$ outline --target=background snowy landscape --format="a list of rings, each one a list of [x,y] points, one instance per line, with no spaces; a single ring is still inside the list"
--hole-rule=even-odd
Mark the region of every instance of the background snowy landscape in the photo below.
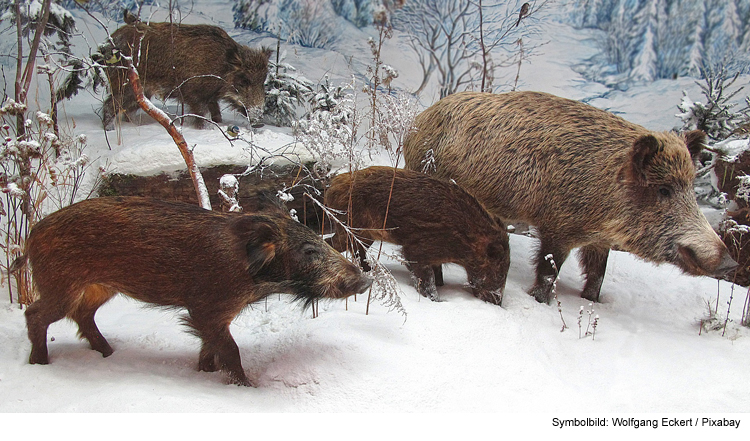
[[[106,360],[77,338],[75,324],[63,320],[49,327],[50,366],[31,365],[23,311],[4,294],[0,299],[0,405],[5,426],[10,426],[13,412],[245,412],[499,413],[503,424],[551,427],[551,418],[635,415],[646,418],[676,413],[695,418],[700,414],[719,416],[750,412],[750,329],[738,325],[747,289],[714,279],[687,276],[671,265],[655,266],[626,253],[611,252],[600,303],[591,305],[577,296],[584,282],[573,257],[563,266],[557,288],[562,307],[539,304],[525,292],[533,281],[534,238],[511,234],[511,265],[502,308],[479,301],[465,288],[466,276],[461,267],[448,266],[440,304],[421,298],[412,287],[406,268],[386,256],[386,265],[398,282],[404,314],[374,301],[365,315],[366,297],[322,304],[317,319],[282,296],[251,306],[236,319],[231,328],[248,375],[259,387],[243,388],[225,384],[223,373],[196,372],[199,343],[179,322],[180,312],[158,310],[120,296],[98,310],[97,323],[116,351]],[[529,22],[524,44],[534,50],[521,64],[498,69],[497,91],[516,89],[544,91],[606,109],[653,130],[670,130],[683,124],[676,115],[684,93],[698,101],[702,92],[689,70],[643,77],[643,63],[621,72],[600,62],[605,31],[572,20],[569,12],[586,1],[545,3]],[[97,114],[102,96],[87,90],[60,104],[67,132],[87,135],[86,155],[93,160],[93,176],[99,166],[115,172],[143,175],[179,169],[184,164],[172,140],[157,123],[141,113],[136,124],[124,122],[119,133],[103,131]],[[359,28],[338,16],[335,41],[320,49],[282,43],[285,60],[316,85],[328,77],[333,85],[355,81],[359,91],[372,59],[367,39],[378,35],[372,25]],[[180,6],[182,22],[220,25],[241,44],[276,46],[273,35],[234,28],[233,0],[200,0]],[[201,166],[249,163],[248,153],[215,128],[201,131],[186,127],[182,131]],[[399,91],[414,91],[421,85],[422,72],[403,32],[397,30],[382,49],[382,60],[399,73],[390,86]],[[85,55],[105,38],[104,30],[69,3],[82,37],[75,39],[75,50]],[[290,129],[268,125],[252,132],[253,142],[273,151],[295,141]],[[717,305],[722,325],[729,309],[726,329],[701,332],[700,321],[708,317],[708,304]],[[438,100],[441,90],[434,80],[414,100],[418,112]],[[355,418],[365,436],[390,425],[389,416],[370,419]],[[428,424],[423,435],[428,436],[448,421],[432,418],[412,419],[396,418],[399,423]],[[468,416],[464,437],[496,420]],[[13,28],[3,21],[2,54],[12,53]],[[250,137],[246,121],[224,110],[225,124],[237,124]],[[365,163],[392,165],[386,152],[375,152]],[[599,317],[595,335],[585,336],[589,313]],[[730,435],[750,433],[750,419],[744,418],[739,430],[721,429]],[[749,2],[738,1],[742,23],[747,29]],[[680,428],[673,433],[701,435],[709,428]],[[708,219],[717,223],[722,212],[706,207]],[[223,425],[243,424],[240,416],[219,420]],[[165,9],[154,7],[153,21],[165,19]],[[44,110],[44,93],[28,100]],[[112,31],[122,24],[98,14]],[[3,57],[4,70],[11,73],[14,60]],[[747,85],[750,77],[743,74],[735,85]],[[707,1],[702,4],[708,9],[726,3]],[[272,418],[273,427],[284,426],[284,419]],[[11,94],[12,81],[6,77],[6,94]],[[517,421],[513,413],[533,414]],[[312,420],[310,434],[321,428]],[[668,5],[685,5],[689,2],[674,0]],[[388,256],[398,251],[385,245]],[[581,331],[577,319],[583,307]],[[521,3],[507,2],[516,11]],[[186,428],[193,422],[177,419]],[[632,435],[633,428],[617,429]]]

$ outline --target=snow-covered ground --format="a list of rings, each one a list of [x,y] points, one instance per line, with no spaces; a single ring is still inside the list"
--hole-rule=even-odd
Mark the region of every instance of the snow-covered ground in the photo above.
[[[460,267],[448,267],[440,304],[423,299],[412,288],[406,268],[394,261],[386,261],[400,285],[405,316],[374,303],[366,316],[364,298],[321,304],[318,319],[282,297],[248,307],[231,325],[246,371],[258,388],[228,386],[222,373],[196,372],[199,342],[178,323],[180,314],[148,307],[126,298],[117,298],[100,309],[96,321],[116,352],[106,360],[76,338],[74,324],[63,320],[50,326],[50,366],[28,365],[29,344],[22,311],[3,294],[0,305],[0,410],[5,429],[15,425],[13,412],[264,413],[425,413],[419,416],[313,417],[291,425],[285,417],[209,417],[205,426],[193,418],[144,418],[157,433],[214,436],[231,426],[235,435],[291,431],[300,436],[323,436],[344,426],[347,435],[360,438],[388,432],[419,436],[480,436],[497,438],[553,429],[556,437],[571,430],[553,427],[553,418],[607,417],[606,433],[632,434],[632,428],[613,429],[612,417],[660,418],[665,417],[696,418],[706,416],[743,418],[739,431],[723,429],[729,435],[750,433],[750,418],[733,415],[750,413],[750,330],[737,325],[747,290],[713,279],[687,276],[671,265],[655,266],[622,252],[611,252],[600,303],[590,305],[577,296],[583,282],[574,257],[563,266],[558,287],[561,308],[539,304],[525,292],[534,279],[531,258],[537,242],[516,234],[511,237],[512,260],[503,308],[477,301],[464,286],[467,277]],[[701,92],[692,79],[665,80],[616,92],[586,81],[571,68],[592,55],[594,35],[551,21],[538,41],[546,43],[521,70],[520,90],[540,90],[585,101],[655,130],[668,130],[680,123],[675,114],[684,89],[696,100]],[[88,134],[89,155],[116,171],[146,174],[159,170],[174,171],[181,163],[171,139],[144,115],[142,125],[124,124],[120,145],[111,131],[107,142],[91,109],[99,106],[93,96],[83,94],[64,104],[68,119],[75,119],[75,132]],[[287,61],[314,82],[326,75],[346,80],[350,76],[348,56],[364,67],[369,61],[365,33],[358,30],[347,53],[287,48]],[[201,165],[244,159],[242,147],[230,144],[218,130],[197,131],[186,127],[184,133]],[[421,79],[410,52],[395,37],[384,50],[384,60],[400,71],[395,87],[415,88]],[[723,317],[733,292],[730,319],[726,331],[698,332],[711,301]],[[90,423],[86,417],[54,417],[49,428],[31,416],[20,420],[52,434],[56,423],[75,430]],[[266,127],[254,134],[254,143],[279,147],[290,139],[288,131]],[[94,427],[105,437],[128,435],[134,429],[104,416]],[[582,307],[584,332],[590,310],[599,317],[595,336],[579,337],[578,315]],[[703,436],[710,429],[691,427],[645,433]],[[252,36],[232,31],[237,40],[256,41]],[[420,104],[429,106],[434,100],[427,90]],[[225,9],[215,20],[228,23]]]

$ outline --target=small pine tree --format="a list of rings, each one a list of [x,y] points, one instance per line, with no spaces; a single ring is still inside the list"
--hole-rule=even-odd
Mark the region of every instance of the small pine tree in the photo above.
[[[279,126],[292,126],[297,117],[297,109],[313,91],[313,83],[304,77],[295,73],[296,69],[291,65],[282,61],[284,57],[279,55],[278,45],[276,61],[269,63],[269,73],[265,83],[266,97],[263,115],[264,121]]]
[[[355,118],[355,103],[351,92],[354,84],[332,87],[329,79],[326,75],[323,82],[318,86],[318,90],[309,100],[311,108],[308,114],[295,125],[303,144],[318,160],[322,169],[328,169],[334,161],[340,159],[349,160],[355,167],[358,162],[355,158],[352,158],[348,149],[354,142],[353,137],[355,136],[353,126]]]
[[[676,115],[683,121],[683,129],[688,130],[698,129],[704,131],[709,138],[714,141],[721,141],[731,136],[746,119],[745,115],[731,111],[737,104],[730,101],[745,87],[740,87],[732,92],[728,91],[738,78],[739,72],[731,76],[723,64],[714,69],[702,68],[701,72],[704,79],[702,83],[697,82],[707,100],[706,104],[699,102],[693,102],[684,91],[683,99],[678,108],[681,112]]]
[[[326,117],[326,119],[330,119],[334,125],[347,125],[351,120],[353,111],[349,108],[345,108],[340,104],[347,99],[351,99],[345,90],[351,87],[341,85],[334,87],[330,84],[329,77],[326,75],[323,82],[319,86],[319,90],[309,99],[311,109],[307,119],[319,117],[321,115],[330,115],[330,118]]]

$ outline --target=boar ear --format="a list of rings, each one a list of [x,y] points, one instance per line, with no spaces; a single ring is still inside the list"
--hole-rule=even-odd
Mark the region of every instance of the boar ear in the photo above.
[[[693,130],[688,132],[684,135],[685,137],[686,145],[690,153],[692,160],[695,161],[698,157],[702,151],[705,146],[706,142],[706,135],[703,131],[699,130]]]
[[[244,247],[247,255],[247,270],[252,275],[256,274],[276,256],[278,240],[281,234],[278,226],[270,219],[264,216],[251,216],[241,216],[235,223],[233,227],[235,233]]]
[[[654,157],[661,151],[661,147],[657,139],[652,135],[643,135],[634,142],[630,155],[630,161],[625,167],[625,179],[637,185],[642,186],[648,185],[647,170]]]
[[[492,241],[488,243],[487,250],[487,256],[492,260],[499,259],[506,254],[506,248],[501,242],[497,241]]]

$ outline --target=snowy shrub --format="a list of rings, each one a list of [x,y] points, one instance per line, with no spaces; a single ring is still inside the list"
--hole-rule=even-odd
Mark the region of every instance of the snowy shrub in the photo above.
[[[269,73],[265,82],[266,98],[263,113],[263,120],[278,126],[292,126],[297,117],[297,107],[302,105],[306,99],[313,91],[312,82],[303,76],[295,74],[296,70],[292,65],[283,62],[284,55],[278,55],[278,48],[276,62],[269,62]]]
[[[379,122],[374,129],[382,147],[388,152],[392,163],[397,164],[401,156],[405,138],[411,132],[415,129],[414,120],[419,112],[415,98],[409,94],[401,92],[402,93],[383,95],[381,101]]]
[[[588,318],[586,328],[584,333],[583,329],[582,324],[584,312],[584,305],[580,307],[577,321],[579,332],[579,339],[586,337],[590,335],[594,341],[596,331],[599,321],[599,315],[594,315],[595,312],[593,307],[593,303],[588,303],[588,309],[585,310]]]
[[[31,227],[49,213],[71,204],[82,198],[88,198],[96,184],[86,193],[82,187],[84,175],[88,172],[91,162],[83,152],[87,141],[85,134],[70,137],[57,133],[53,119],[49,114],[37,111],[30,118],[27,106],[8,99],[0,108],[1,125],[0,130],[0,186],[3,196],[0,200],[0,247],[5,251],[5,257],[0,266],[6,272],[15,257],[22,251]],[[14,300],[28,305],[34,298],[29,284],[30,276],[26,271],[14,274],[18,291]],[[14,128],[13,120],[20,116],[24,120],[23,131]],[[14,295],[13,290],[9,287],[11,303]]]
[[[748,137],[743,128],[750,122],[749,114],[750,103],[746,97],[746,106],[739,109],[735,97],[745,87],[732,88],[738,78],[738,74],[730,75],[728,69],[722,64],[713,69],[702,69],[704,79],[695,82],[700,86],[705,102],[693,101],[685,91],[681,103],[677,106],[679,111],[676,115],[683,122],[679,130],[684,131],[699,129],[706,132],[710,146],[703,153],[696,176],[695,186],[697,198],[717,208],[724,208],[726,200],[718,182],[725,182],[725,177],[716,176],[715,169],[718,163],[733,164],[737,162],[740,156],[747,148],[747,141],[738,141],[737,138]]]
[[[87,57],[83,58],[76,58],[72,57],[59,69],[68,74],[56,90],[55,95],[55,100],[60,101],[71,98],[76,95],[81,91],[87,89],[91,89],[94,93],[98,92],[99,87],[108,88],[108,81],[103,66],[92,59]]]
[[[689,130],[698,129],[704,131],[711,140],[720,141],[729,138],[740,126],[748,121],[748,116],[746,108],[737,113],[732,110],[739,104],[732,101],[737,94],[743,90],[744,86],[738,88],[731,92],[730,89],[739,77],[739,72],[731,75],[725,65],[720,65],[715,68],[701,69],[703,80],[697,82],[706,100],[706,104],[699,102],[693,102],[684,91],[682,102],[677,106],[680,111],[677,115],[683,122],[683,130]]]
[[[352,169],[358,169],[362,164],[362,158],[356,155],[353,147],[356,143],[355,110],[356,105],[352,92],[354,87],[353,83],[332,87],[327,75],[322,83],[318,85],[318,91],[309,98],[310,110],[306,116],[298,121],[295,127],[301,142],[312,153],[322,170],[327,170],[337,163],[348,163]]]
[[[258,32],[263,31],[268,32],[292,44],[314,48],[329,48],[337,39],[335,23],[335,14],[332,9],[330,3],[316,0],[238,0],[233,7],[233,18],[235,27],[252,30]]]
[[[559,278],[559,270],[557,265],[554,259],[552,254],[545,255],[545,260],[549,262],[554,271],[554,275],[547,276],[552,287],[551,294],[555,300],[558,312],[561,319],[562,325],[561,332],[563,332],[568,328],[563,316],[562,307],[561,301],[560,301],[556,291],[558,278]]]

